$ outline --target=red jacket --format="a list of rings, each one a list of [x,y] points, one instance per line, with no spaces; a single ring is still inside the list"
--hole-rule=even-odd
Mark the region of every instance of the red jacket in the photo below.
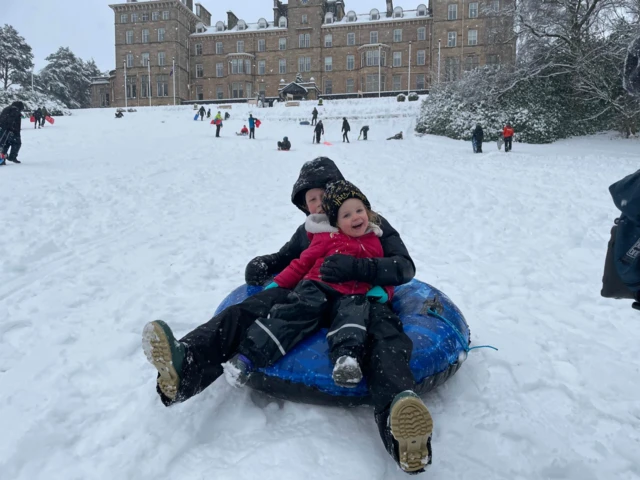
[[[244,127],[243,127],[240,132],[243,133],[249,133],[249,132],[248,128]]]
[[[514,131],[512,127],[505,126],[503,129],[503,137],[512,137],[514,133]]]
[[[302,252],[299,258],[292,261],[273,281],[281,287],[292,289],[303,279],[321,282],[346,295],[351,294],[365,294],[372,288],[371,284],[355,281],[350,281],[339,283],[331,283],[323,282],[320,275],[320,268],[326,257],[338,253],[352,256],[358,258],[368,258],[385,257],[379,237],[383,233],[377,226],[363,236],[355,238],[344,234],[334,227],[329,226],[325,215],[309,215],[306,224],[307,231],[312,237],[310,246]],[[391,300],[393,293],[393,286],[385,286],[385,290]]]

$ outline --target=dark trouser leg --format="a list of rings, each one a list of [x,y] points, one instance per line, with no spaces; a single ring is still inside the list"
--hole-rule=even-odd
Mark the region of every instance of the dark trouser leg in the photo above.
[[[229,307],[214,317],[209,321],[193,330],[180,340],[186,347],[186,357],[181,374],[181,380],[175,402],[163,395],[161,391],[157,389],[163,403],[167,406],[177,402],[182,402],[199,393],[207,387],[221,375],[223,371],[221,364],[237,353],[237,349],[247,330],[256,319],[267,315],[274,304],[285,301],[291,290],[281,288],[274,288],[257,293],[239,304]]]
[[[331,305],[329,299],[335,293],[333,289],[317,282],[309,281],[302,281],[290,294],[286,300],[273,306],[268,315],[264,315],[256,321],[248,330],[245,338],[238,348],[239,353],[243,354],[253,362],[255,366],[261,368],[274,364],[299,342],[319,329],[325,313]]]
[[[40,123],[40,119],[36,117],[35,120],[34,125],[34,129],[38,127]]]
[[[477,143],[477,153],[482,153],[482,143],[483,142],[479,141]]]
[[[505,140],[505,150],[506,152],[511,151],[512,145],[512,137],[505,137],[504,142]]]
[[[281,149],[282,147],[282,142],[278,141],[277,143],[278,149]]]
[[[320,143],[320,139],[321,135],[320,132],[317,132],[316,135],[316,143]]]
[[[358,360],[359,364],[363,363],[367,334],[367,330],[366,325],[368,321],[370,312],[370,301],[363,295],[349,295],[338,298],[333,309],[334,314],[332,322],[327,335],[327,339],[329,346],[329,353],[332,363],[335,364],[338,358],[344,355],[350,356]]]
[[[19,137],[13,136],[9,144],[11,146],[11,150],[9,156],[8,154],[8,159],[11,160],[17,160],[17,157],[22,144],[21,142],[21,138]],[[5,147],[5,154],[7,150],[8,152],[8,148],[6,145]]]
[[[254,138],[255,140],[255,127],[251,127],[253,128],[250,128],[250,134],[249,138]]]
[[[219,135],[221,126],[220,125],[216,125],[216,137],[217,137],[221,136]]]
[[[368,337],[367,344],[367,354],[364,365],[364,372],[368,380],[374,406],[376,413],[386,408],[397,394],[406,390],[412,390],[415,386],[414,378],[409,366],[413,345],[409,337],[405,334],[399,317],[393,312],[388,304],[371,303],[370,308],[369,322],[367,326]]]

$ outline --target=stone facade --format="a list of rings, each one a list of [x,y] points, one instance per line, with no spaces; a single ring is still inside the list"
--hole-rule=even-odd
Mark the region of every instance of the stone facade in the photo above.
[[[300,73],[304,82],[315,84],[322,95],[417,91],[428,89],[432,82],[454,80],[465,70],[490,63],[509,64],[515,61],[515,40],[513,36],[513,17],[508,13],[515,0],[431,0],[431,4],[420,4],[412,11],[393,6],[393,0],[386,0],[386,9],[359,13],[348,10],[342,0],[289,0],[288,4],[273,0],[273,19],[260,18],[256,23],[248,23],[228,11],[226,22],[218,21],[212,25],[210,13],[199,3],[193,12],[192,0],[131,1],[111,6],[115,16],[116,44],[116,68],[112,80],[111,106],[124,106],[126,62],[128,105],[148,105],[147,87],[149,70],[151,74],[151,105],[172,104],[175,78],[176,104],[185,101],[217,101],[238,98],[253,98],[259,93],[273,98]]]

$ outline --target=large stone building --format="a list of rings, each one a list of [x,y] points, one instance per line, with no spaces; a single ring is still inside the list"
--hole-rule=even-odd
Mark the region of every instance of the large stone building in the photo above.
[[[110,5],[115,17],[116,67],[109,77],[96,79],[93,86],[94,106],[121,106],[128,105],[165,105],[187,101],[219,101],[231,99],[252,98],[259,94],[274,98],[298,78],[295,87],[311,96],[331,96],[426,90],[432,82],[455,80],[464,72],[482,65],[512,63],[515,59],[515,41],[513,35],[513,18],[509,13],[515,0],[431,0],[430,4],[420,4],[411,10],[404,10],[388,0],[384,9],[373,8],[365,13],[349,10],[343,0],[289,0],[288,4],[273,0],[273,19],[261,18],[252,24],[228,11],[226,21],[211,22],[211,15],[202,5],[191,0],[166,0],[144,1],[129,0],[125,3]]]

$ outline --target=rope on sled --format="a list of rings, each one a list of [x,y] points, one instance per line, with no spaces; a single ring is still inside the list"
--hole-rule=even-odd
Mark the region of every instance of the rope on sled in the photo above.
[[[430,315],[443,321],[457,334],[458,338],[464,349],[467,353],[474,349],[485,348],[489,348],[498,351],[496,347],[489,345],[482,345],[471,347],[469,347],[469,344],[464,336],[452,322],[439,314],[438,314],[434,308],[431,308],[426,312]]]

